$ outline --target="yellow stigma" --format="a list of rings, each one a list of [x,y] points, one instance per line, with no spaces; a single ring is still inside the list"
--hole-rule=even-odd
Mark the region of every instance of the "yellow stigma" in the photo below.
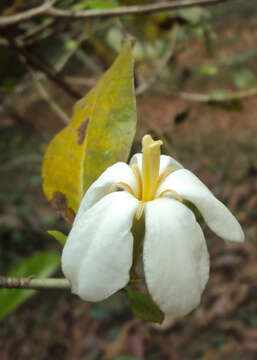
[[[139,200],[138,207],[135,216],[138,221],[141,218],[144,212],[145,206],[145,202],[154,200],[154,199],[168,196],[182,202],[181,196],[171,189],[164,190],[157,196],[158,190],[160,185],[168,175],[175,170],[170,167],[166,168],[160,175],[160,148],[162,144],[161,140],[154,141],[150,135],[145,135],[142,140],[142,173],[136,163],[134,163],[130,166],[134,173],[137,183],[136,189],[132,188],[129,184],[122,182],[117,182],[110,187],[110,192],[114,191],[123,190],[128,192],[137,199]]]
[[[162,140],[154,141],[150,135],[145,135],[142,140],[142,153],[143,157],[142,162],[142,183],[143,187],[142,196],[142,201],[151,201],[154,197],[158,182],[159,177],[160,161],[160,147],[162,144]]]

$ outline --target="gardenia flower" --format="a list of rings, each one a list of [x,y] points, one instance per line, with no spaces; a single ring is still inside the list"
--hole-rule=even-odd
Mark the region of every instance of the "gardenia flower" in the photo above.
[[[143,243],[143,261],[146,285],[152,298],[164,313],[176,316],[186,315],[198,305],[209,276],[209,257],[203,232],[193,213],[182,201],[187,200],[194,204],[211,230],[224,239],[239,242],[244,241],[244,235],[239,223],[231,213],[207,188],[197,177],[170,156],[160,155],[161,141],[153,141],[150,135],[144,135],[142,142],[142,154],[135,154],[128,165],[123,162],[119,162],[108,168],[101,175],[90,187],[84,196],[63,250],[62,259],[62,268],[65,275],[71,282],[73,291],[86,301],[98,302],[105,299],[126,286],[130,280],[130,273],[133,262],[133,242],[132,226],[134,221],[145,221],[145,233]]]

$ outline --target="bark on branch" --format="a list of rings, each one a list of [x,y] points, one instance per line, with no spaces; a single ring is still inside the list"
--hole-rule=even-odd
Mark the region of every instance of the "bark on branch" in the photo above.
[[[65,9],[60,9],[53,7],[56,1],[57,0],[47,0],[41,6],[10,16],[0,16],[0,28],[19,23],[40,16],[48,16],[56,18],[80,19],[117,17],[128,15],[140,15],[169,10],[173,10],[179,8],[184,8],[196,6],[209,6],[224,2],[228,2],[230,0],[181,0],[163,1],[153,4],[143,5],[127,6],[103,10],[97,10],[93,9],[81,11],[76,11]]]
[[[68,18],[79,19],[83,19],[101,17],[113,17],[129,15],[139,15],[146,14],[168,10],[179,8],[183,8],[197,6],[208,6],[227,1],[229,0],[174,0],[172,1],[168,1],[160,2],[155,4],[130,6],[118,8],[103,10],[98,10],[72,11],[63,9],[59,9],[50,7],[47,11],[47,15],[51,15],[54,17]]]
[[[70,87],[59,75],[47,62],[39,58],[31,52],[24,48],[19,47],[14,39],[6,33],[5,35],[9,43],[11,48],[18,54],[22,62],[26,65],[27,64],[36,70],[42,71],[47,77],[53,81],[66,92],[71,96],[77,100],[81,98],[82,94],[79,93],[75,90]]]
[[[0,289],[2,288],[17,289],[22,289],[45,290],[71,290],[71,285],[69,280],[64,278],[33,278],[33,276],[25,278],[13,278],[0,276]]]
[[[47,10],[53,6],[56,2],[58,0],[45,0],[43,4],[35,8],[30,9],[16,14],[15,15],[3,16],[0,17],[0,27],[3,27],[15,24],[19,24],[21,22],[26,21],[41,15],[47,14]]]
[[[226,103],[238,100],[241,100],[255,96],[257,96],[257,87],[255,87],[250,89],[242,91],[234,92],[230,92],[226,94],[202,94],[192,93],[180,92],[177,96],[185,100],[196,102],[207,103]]]

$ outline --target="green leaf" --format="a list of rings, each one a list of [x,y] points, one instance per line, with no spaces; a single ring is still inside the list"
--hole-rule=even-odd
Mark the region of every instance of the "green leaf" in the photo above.
[[[80,1],[79,4],[76,4],[72,6],[72,9],[75,10],[83,10],[88,8],[95,9],[103,9],[114,8],[118,6],[118,4],[116,0],[83,0],[85,1]]]
[[[66,235],[59,231],[52,230],[48,230],[50,231],[47,231],[49,235],[53,236],[62,246],[64,246],[66,241],[67,237]]]
[[[37,277],[46,277],[50,275],[57,269],[60,264],[60,257],[59,253],[55,252],[46,252],[31,256],[27,259],[21,264],[15,267],[9,272],[8,277],[27,277],[33,275]],[[0,289],[0,318],[2,318],[11,312],[15,310],[18,306],[35,293],[35,290],[11,289]]]
[[[51,142],[46,152],[43,164],[42,174],[44,179],[43,188],[46,196],[52,203],[58,212],[71,222],[87,189],[99,176],[106,168],[119,161],[127,161],[136,128],[136,110],[133,73],[134,59],[132,53],[133,44],[132,40],[126,40],[118,57],[111,67],[102,77],[91,91],[83,98],[75,104],[72,122],[59,133]]]
[[[159,308],[153,300],[149,294],[145,294],[135,290],[133,290],[126,286],[125,290],[126,290],[130,300],[130,304],[132,311],[134,315],[144,320],[161,324],[164,319],[164,314]]]

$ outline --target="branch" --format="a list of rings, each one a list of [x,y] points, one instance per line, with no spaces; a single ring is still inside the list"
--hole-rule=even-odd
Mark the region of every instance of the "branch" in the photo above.
[[[46,0],[44,4],[36,8],[10,16],[4,16],[0,17],[0,28],[19,23],[40,16],[51,16],[57,18],[64,18],[81,19],[114,17],[129,15],[140,15],[180,8],[184,8],[196,6],[207,6],[216,5],[216,4],[229,1],[230,0],[183,0],[163,1],[158,3],[145,5],[138,5],[102,10],[97,10],[93,9],[82,11],[76,11],[64,9],[59,9],[51,7],[55,4],[56,0]]]
[[[20,35],[15,38],[14,39],[16,43],[19,47],[26,47],[30,45],[32,45],[40,40],[45,39],[50,36],[51,36],[54,30],[52,28],[53,26],[57,21],[58,20],[49,18],[48,21],[44,21],[44,22],[31,28],[26,32],[24,34]],[[0,45],[4,47],[9,47],[10,45],[7,39],[3,38],[0,38]],[[0,16],[0,20],[1,22],[1,18]]]
[[[83,19],[101,17],[113,17],[129,15],[139,15],[146,14],[184,7],[182,8],[197,6],[207,6],[214,5],[218,3],[229,1],[230,0],[175,0],[171,1],[165,1],[154,4],[129,6],[104,10],[94,10],[96,9],[81,11],[76,11],[61,9],[53,8],[51,7],[46,11],[47,15],[50,15],[54,17],[68,18],[79,19]]]
[[[37,70],[41,71],[46,74],[47,77],[53,81],[68,94],[77,100],[81,98],[83,96],[80,94],[69,86],[70,85],[66,83],[66,81],[59,77],[56,71],[41,59],[40,59],[32,53],[23,48],[20,48],[16,43],[14,39],[12,38],[7,34],[5,34],[5,35],[8,40],[11,47],[19,56],[21,60],[25,65],[28,64],[33,68]]]
[[[32,276],[24,278],[17,278],[0,276],[0,290],[5,288],[10,289],[19,289],[42,290],[72,290],[71,284],[69,280],[65,278],[35,278]],[[136,284],[141,283],[144,279],[139,279],[135,280],[131,280],[128,284]]]
[[[76,41],[75,45],[68,51],[65,53],[63,57],[59,60],[57,64],[55,64],[55,68],[58,73],[61,72],[70,59],[75,53],[79,48],[83,42],[89,38],[89,34],[85,33],[82,33],[78,38]]]
[[[35,8],[18,13],[18,14],[6,16],[1,16],[0,19],[0,27],[5,27],[13,24],[17,24],[24,21],[29,20],[38,16],[43,15],[55,4],[57,0],[45,0],[43,4]]]
[[[6,277],[0,276],[0,288],[21,289],[45,290],[71,290],[71,285],[69,280],[64,278],[40,278],[36,279],[32,277],[22,278],[16,278]]]
[[[70,123],[70,119],[68,116],[54,100],[50,97],[48,93],[45,89],[41,82],[38,78],[37,76],[31,68],[29,68],[32,78],[39,93],[43,99],[47,102],[50,107],[65,124],[69,124]]]
[[[185,100],[196,102],[209,103],[224,103],[233,101],[238,100],[242,100],[250,97],[257,96],[257,87],[248,90],[235,92],[230,92],[227,94],[203,94],[191,93],[181,92],[177,94],[177,96]]]
[[[4,171],[8,171],[14,168],[22,165],[22,166],[27,163],[30,164],[33,162],[40,164],[42,163],[42,156],[41,156],[37,154],[29,154],[27,155],[22,155],[13,159],[12,159],[0,166],[0,172]]]

